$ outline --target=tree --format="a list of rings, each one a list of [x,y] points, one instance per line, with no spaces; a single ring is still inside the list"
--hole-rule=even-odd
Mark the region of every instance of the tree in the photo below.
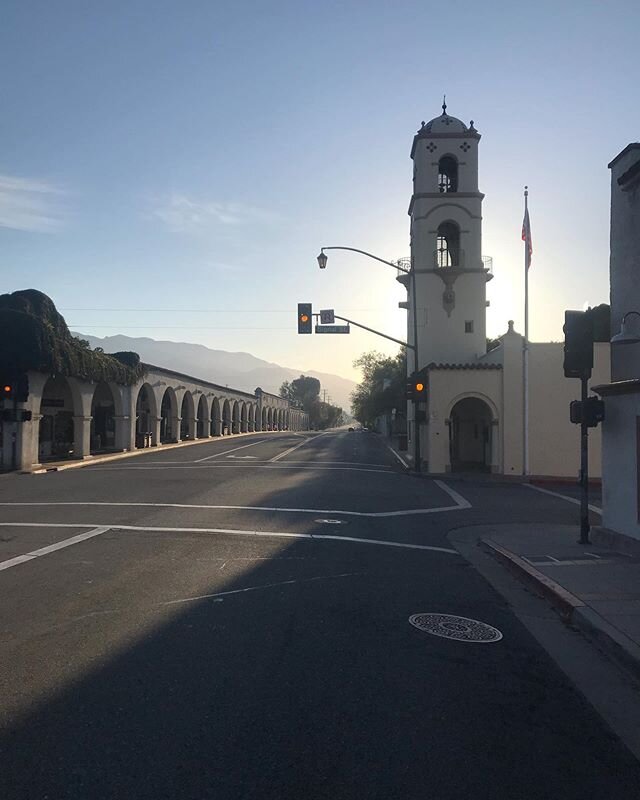
[[[371,426],[378,416],[390,412],[393,408],[402,409],[406,406],[406,352],[403,347],[395,357],[385,356],[375,351],[364,353],[354,361],[354,367],[361,369],[363,374],[362,381],[351,394],[353,413],[356,419],[364,425]]]

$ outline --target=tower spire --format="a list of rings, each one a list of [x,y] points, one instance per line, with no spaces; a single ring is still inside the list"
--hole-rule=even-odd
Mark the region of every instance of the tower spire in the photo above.
[[[444,94],[443,97],[443,105],[442,103],[443,115],[447,114],[446,113],[446,107],[447,109],[446,100],[446,94]]]

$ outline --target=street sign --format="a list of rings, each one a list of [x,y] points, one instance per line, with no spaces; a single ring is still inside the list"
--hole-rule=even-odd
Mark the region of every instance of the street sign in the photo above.
[[[320,311],[320,321],[322,325],[330,324],[334,324],[335,320],[334,315],[334,309],[326,309]]]
[[[350,329],[349,325],[316,325],[315,330],[316,333],[343,334],[350,334]]]

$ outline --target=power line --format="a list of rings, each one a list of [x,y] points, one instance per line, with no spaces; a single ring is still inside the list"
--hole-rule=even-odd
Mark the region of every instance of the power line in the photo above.
[[[67,307],[60,307],[59,311],[72,312],[139,312],[166,313],[232,313],[236,314],[243,313],[280,313],[295,314],[295,309],[249,309],[245,308],[239,309],[190,309],[168,308],[93,308]],[[356,312],[387,312],[388,308],[366,309],[344,308],[342,311],[351,313]]]

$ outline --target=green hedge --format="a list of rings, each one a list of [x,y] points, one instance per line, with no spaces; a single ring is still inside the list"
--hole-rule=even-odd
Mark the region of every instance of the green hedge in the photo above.
[[[64,319],[48,296],[36,290],[31,289],[0,295],[0,371],[13,373],[31,370],[74,377],[84,380],[114,382],[127,385],[134,384],[144,375],[144,369],[138,354],[124,352],[111,355],[91,350],[88,343],[71,335]]]

